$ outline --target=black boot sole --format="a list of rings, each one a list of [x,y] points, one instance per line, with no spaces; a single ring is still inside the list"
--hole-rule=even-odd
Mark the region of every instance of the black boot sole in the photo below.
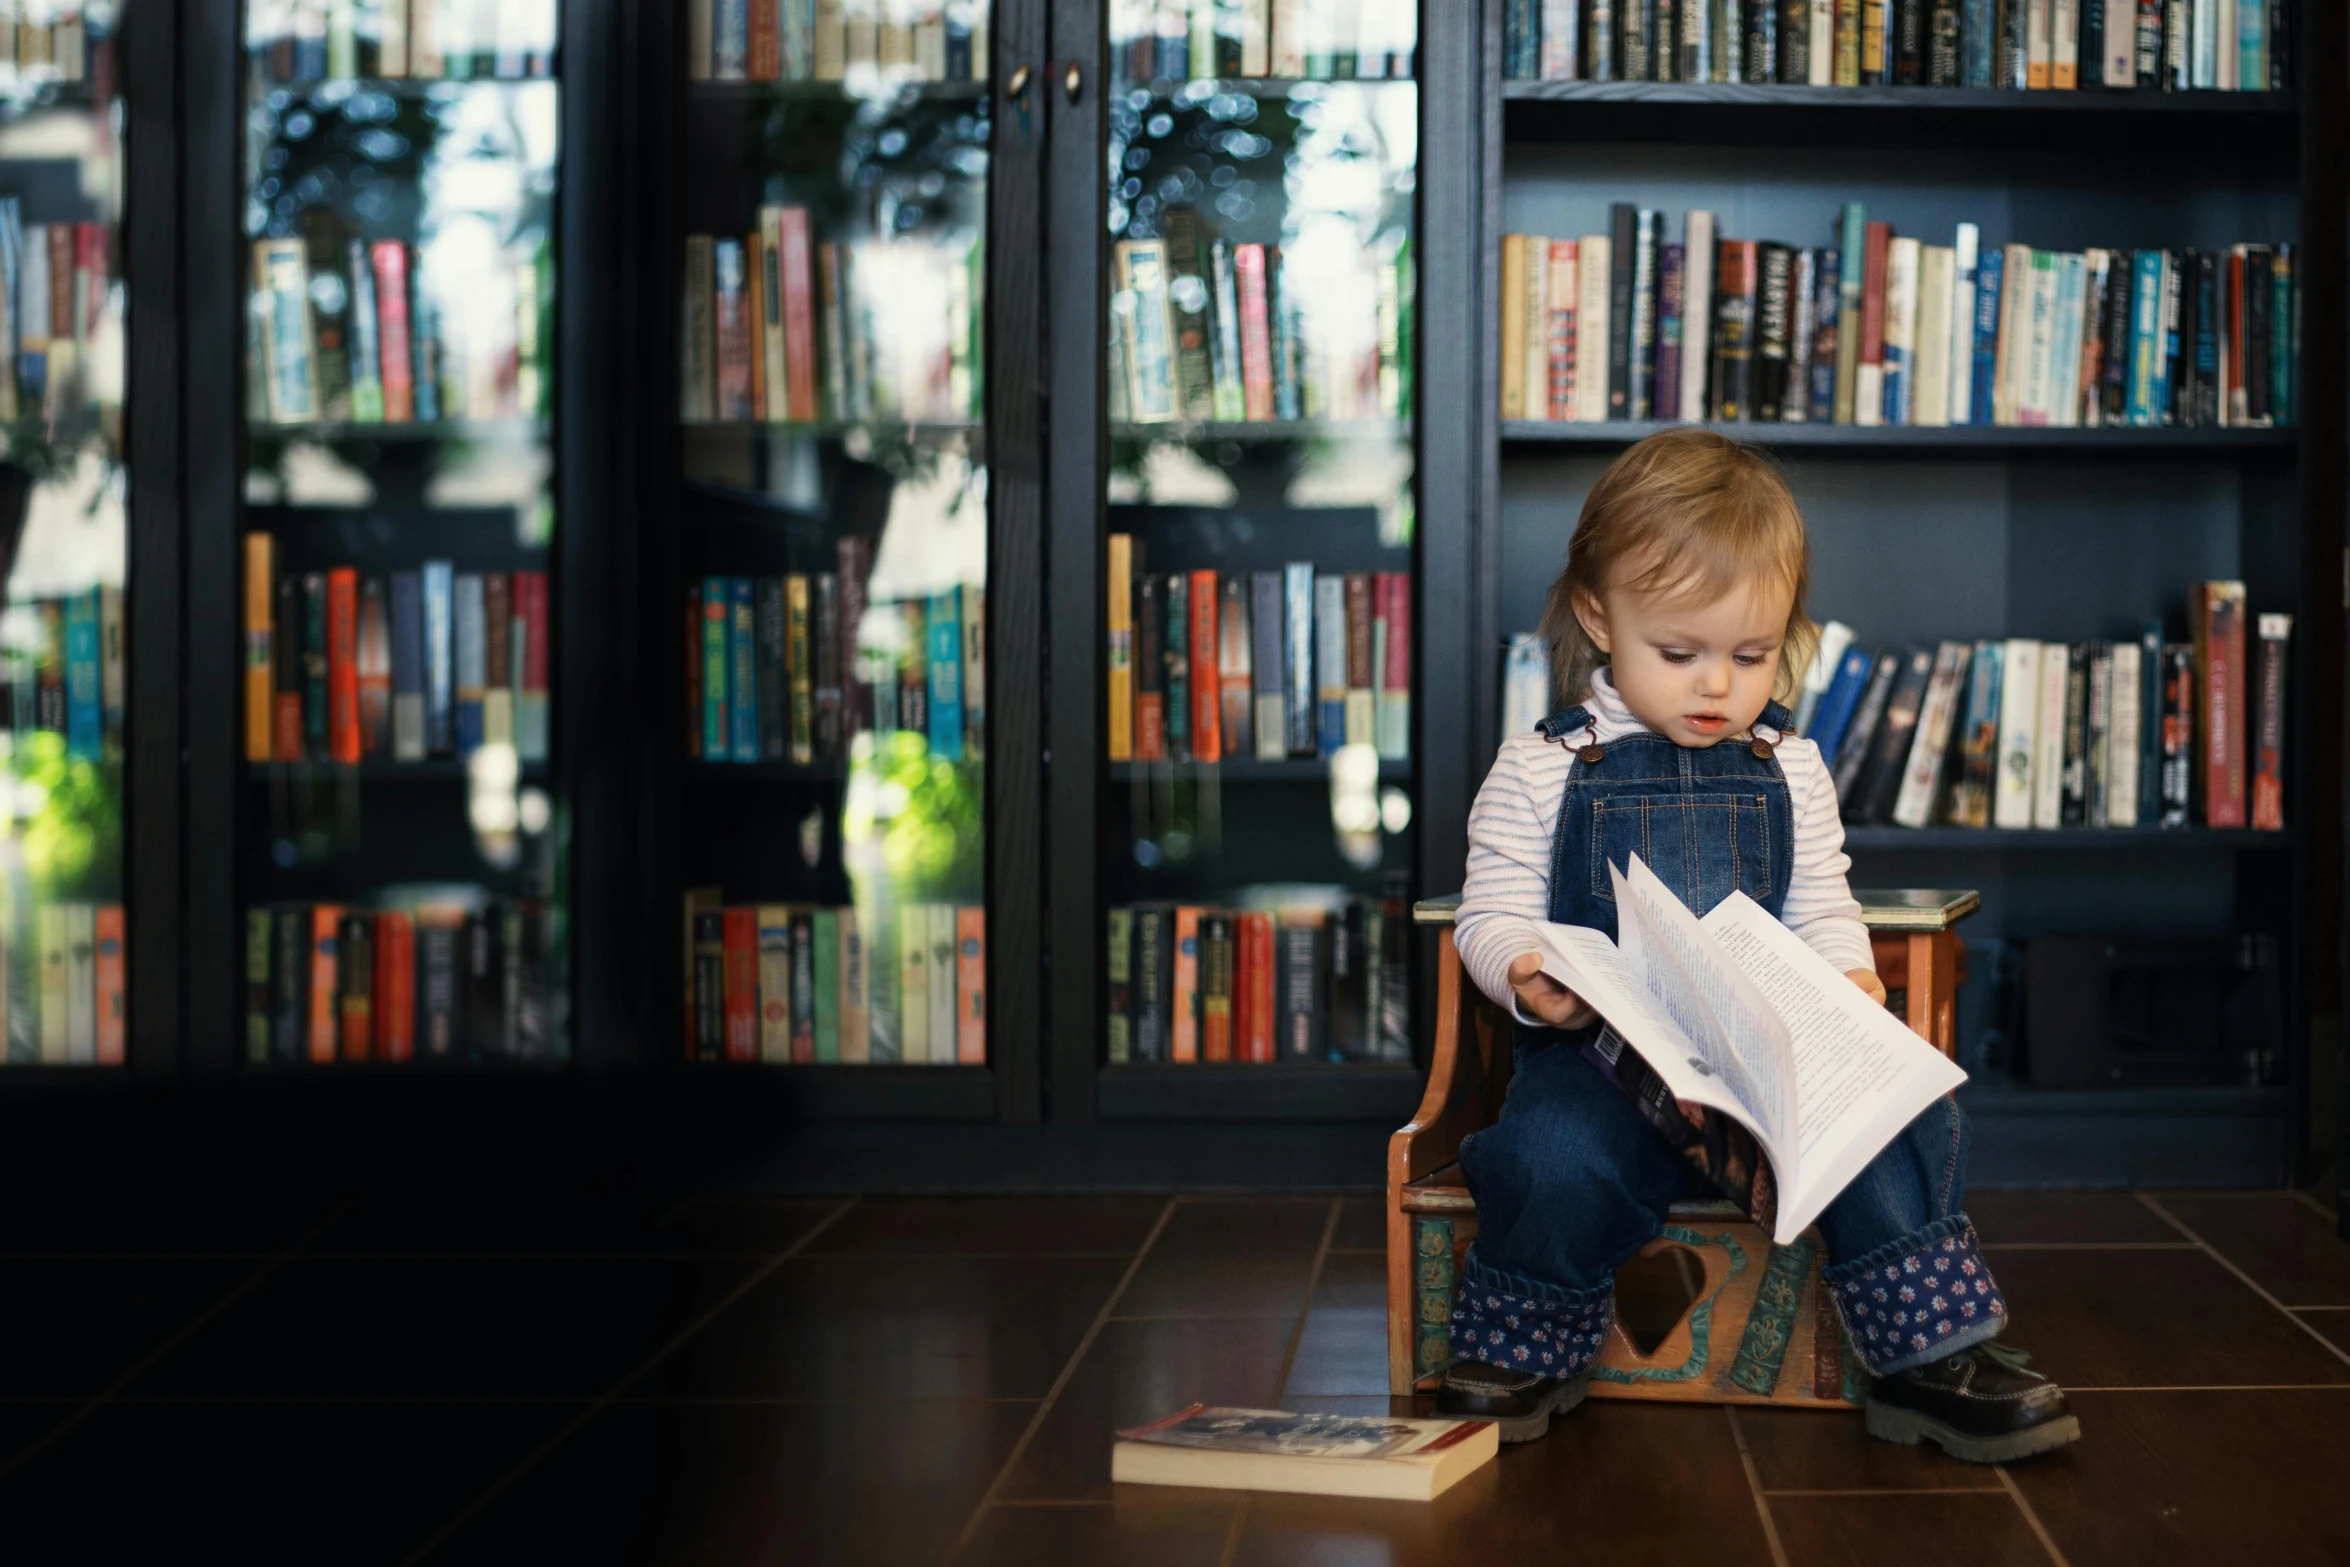
[[[1866,1430],[1873,1436],[1906,1446],[1931,1441],[1955,1458],[1974,1463],[2003,1463],[2060,1448],[2080,1439],[2078,1418],[2069,1414],[2022,1430],[1991,1436],[1971,1436],[1921,1412],[1872,1401],[1865,1409]]]
[[[1523,1416],[1496,1419],[1500,1442],[1505,1443],[1520,1443],[1538,1439],[1547,1434],[1554,1414],[1563,1414],[1578,1406],[1587,1394],[1589,1378],[1585,1376],[1566,1381],[1554,1390],[1537,1409]]]

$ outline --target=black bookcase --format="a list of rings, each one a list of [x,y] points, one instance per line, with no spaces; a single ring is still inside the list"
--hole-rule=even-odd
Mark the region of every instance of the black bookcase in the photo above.
[[[1869,645],[1950,637],[2113,637],[2158,608],[2177,617],[2192,579],[2240,576],[2258,608],[2293,612],[2286,831],[1849,829],[1855,885],[1978,887],[1985,909],[1967,928],[1974,961],[1962,1032],[1999,1028],[2013,1051],[2020,973],[2001,974],[1993,947],[2048,933],[2261,933],[2276,939],[2285,1004],[2283,1063],[2260,1083],[2058,1091],[2025,1087],[2006,1056],[1983,1065],[1962,1096],[1974,1117],[1976,1178],[2005,1184],[2274,1183],[2309,1172],[2334,1144],[2341,939],[2342,622],[2334,599],[2343,543],[2341,293],[2341,20],[2306,7],[2298,90],[2280,93],[2045,91],[1503,81],[1504,5],[1485,6],[1480,289],[1498,298],[1503,234],[1593,232],[1611,202],[1715,211],[1721,234],[1828,245],[1838,203],[1857,198],[1901,232],[1941,242],[1956,221],[1982,221],[1986,237],[2063,248],[2094,244],[2217,246],[2248,238],[2296,240],[2307,263],[2300,415],[2294,428],[2068,429],[1721,424],[1779,459],[1813,528],[1813,616],[1846,619]],[[1513,632],[1532,630],[1584,493],[1616,452],[1661,425],[1500,420],[1497,311],[1482,318],[1480,572],[1472,640],[1480,658],[1478,755],[1499,739],[1493,656]]]
[[[2334,601],[2349,493],[2344,158],[2350,144],[2342,17],[2308,6],[2297,34],[2302,80],[2287,94],[2119,94],[1504,82],[1501,0],[1467,24],[1427,12],[1417,43],[1409,565],[1414,629],[1409,754],[1376,770],[1412,807],[1392,854],[1412,897],[1459,885],[1469,805],[1498,742],[1500,656],[1556,569],[1583,490],[1643,426],[1502,422],[1496,392],[1500,236],[1515,229],[1579,232],[1612,200],[1715,209],[1740,236],[1823,241],[1836,201],[1852,194],[1912,234],[1968,218],[2032,243],[2216,244],[2265,229],[2296,238],[2305,271],[2301,414],[2292,430],[1730,429],[1779,455],[1812,519],[1821,562],[1813,606],[1879,641],[1945,636],[2101,636],[2202,576],[2243,576],[2255,607],[2295,611],[2287,833],[1854,831],[1856,882],[1982,888],[1971,936],[2008,939],[2134,920],[2276,936],[2289,1000],[2287,1070],[2263,1086],[2054,1093],[1987,1077],[1971,1088],[1982,1177],[2035,1183],[2266,1182],[2320,1168],[2336,1140],[2342,957],[2343,631]],[[998,0],[985,85],[917,88],[917,111],[985,109],[986,737],[982,805],[989,1048],[984,1066],[712,1066],[686,1059],[682,896],[792,844],[810,809],[838,816],[846,764],[696,763],[685,753],[683,590],[706,573],[805,570],[768,506],[717,489],[690,461],[680,382],[684,236],[744,223],[759,203],[721,162],[753,121],[838,106],[838,90],[688,81],[688,0],[619,8],[561,0],[547,488],[558,524],[543,554],[554,597],[553,743],[541,782],[566,824],[568,1058],[524,1073],[515,1104],[582,1079],[616,1079],[616,1100],[778,1154],[778,1179],[873,1185],[1360,1181],[1418,1096],[1419,1061],[1148,1068],[1108,1062],[1105,916],[1136,890],[1112,866],[1140,765],[1106,756],[1107,537],[1152,528],[1110,484],[1133,431],[1113,431],[1108,366],[1116,258],[1107,167],[1117,64],[1104,0]],[[236,1075],[244,1056],[243,905],[266,872],[242,745],[239,539],[248,526],[244,43],[237,6],[122,7],[131,641],[124,796],[131,1072],[0,1072],[0,1093]],[[1226,762],[1224,808],[1294,825],[1320,810],[1317,762]],[[369,812],[420,798],[445,817],[462,785],[453,763],[348,780]],[[1187,430],[1196,448],[1294,441],[1311,430],[1265,420]],[[1430,951],[1415,952],[1413,1040],[1425,1051]],[[740,882],[744,900],[818,896],[781,875]],[[358,1104],[389,1075],[336,1073]],[[1283,82],[1226,83],[1268,101]]]

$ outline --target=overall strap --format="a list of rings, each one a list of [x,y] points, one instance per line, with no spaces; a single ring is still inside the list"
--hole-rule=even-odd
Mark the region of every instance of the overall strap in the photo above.
[[[1788,708],[1774,700],[1767,702],[1755,724],[1756,728],[1770,728],[1784,738],[1794,729],[1794,717]]]
[[[1585,729],[1592,725],[1594,719],[1586,706],[1579,704],[1541,720],[1535,729],[1550,741],[1562,741],[1572,732]]]

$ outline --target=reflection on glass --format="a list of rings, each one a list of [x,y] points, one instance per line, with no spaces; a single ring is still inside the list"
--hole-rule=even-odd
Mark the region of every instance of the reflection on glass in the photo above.
[[[125,301],[117,236],[122,194],[114,35],[117,6],[86,5],[0,19],[0,567],[8,586],[0,621],[0,749],[8,781],[0,847],[0,1061],[19,1066],[121,1066],[127,1048],[121,803],[124,745],[127,484],[121,458]]]
[[[243,225],[250,241],[244,554],[246,1063],[253,1066],[561,1060],[567,1054],[562,891],[563,815],[545,777],[551,751],[552,339],[556,279],[552,240],[559,116],[553,0],[483,6],[249,5]]]
[[[718,78],[689,92],[689,159],[680,311],[686,752],[685,1051],[688,1059],[786,1064],[985,1064],[984,788],[987,489],[983,321],[989,121],[984,90],[966,77],[967,49],[985,49],[981,8],[949,7],[900,40],[896,21],[849,18],[843,47],[836,12],[817,20],[813,55],[737,59],[727,33],[689,35],[689,72]],[[934,24],[947,28],[943,57],[924,44]]]
[[[1414,198],[1418,106],[1413,5],[1380,0],[1251,6],[1111,0],[1114,79],[1109,102],[1107,667],[1110,855],[1107,1058],[1112,1063],[1408,1061],[1413,489]]]

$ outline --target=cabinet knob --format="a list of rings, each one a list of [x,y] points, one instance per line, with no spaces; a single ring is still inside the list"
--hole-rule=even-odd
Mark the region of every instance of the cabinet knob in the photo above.
[[[1079,99],[1082,83],[1081,71],[1078,63],[1072,61],[1067,68],[1063,84],[1066,97],[1071,104],[1075,104]]]
[[[1008,79],[1006,85],[1007,96],[1016,100],[1024,96],[1030,82],[1031,72],[1029,65],[1023,64],[1015,68]]]

